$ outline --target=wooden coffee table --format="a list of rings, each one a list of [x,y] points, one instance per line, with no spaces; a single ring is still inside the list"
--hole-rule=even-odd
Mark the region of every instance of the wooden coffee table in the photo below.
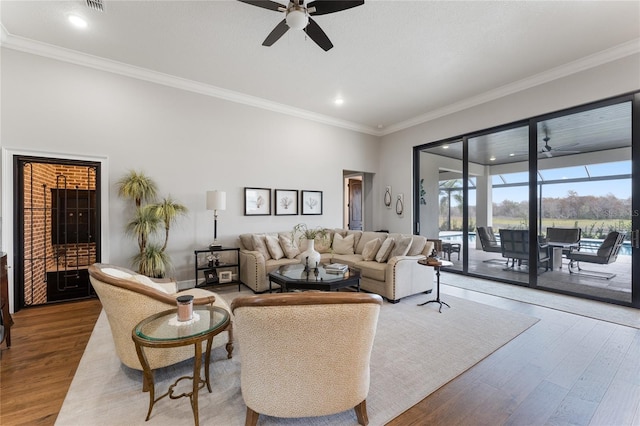
[[[345,273],[334,274],[326,271],[323,264],[316,269],[311,269],[305,272],[305,266],[301,264],[283,265],[275,271],[269,274],[269,291],[272,292],[272,282],[280,285],[281,292],[285,292],[293,289],[306,290],[332,291],[353,286],[360,292],[360,279],[361,275],[359,270],[350,267]]]

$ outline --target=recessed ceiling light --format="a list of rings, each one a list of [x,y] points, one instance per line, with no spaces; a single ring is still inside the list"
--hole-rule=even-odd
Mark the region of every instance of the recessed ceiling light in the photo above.
[[[509,156],[511,157],[515,156],[515,153],[510,153]]]
[[[496,159],[496,157],[494,156],[492,156],[488,159],[491,161],[495,161]]]
[[[335,105],[343,105],[344,103],[344,99],[340,98],[336,98],[334,101]]]
[[[69,22],[78,28],[86,28],[88,24],[86,20],[77,15],[69,15],[68,18]]]
[[[443,145],[442,147],[443,149],[447,149],[450,147],[447,145]]]

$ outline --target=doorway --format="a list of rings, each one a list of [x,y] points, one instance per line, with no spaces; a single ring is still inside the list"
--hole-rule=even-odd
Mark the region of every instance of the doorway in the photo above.
[[[101,163],[97,162],[55,158],[47,158],[18,155],[13,160],[14,179],[13,186],[15,215],[14,220],[15,271],[14,276],[15,302],[14,311],[25,307],[86,298],[94,296],[88,277],[88,266],[101,260],[101,236],[100,181]]]

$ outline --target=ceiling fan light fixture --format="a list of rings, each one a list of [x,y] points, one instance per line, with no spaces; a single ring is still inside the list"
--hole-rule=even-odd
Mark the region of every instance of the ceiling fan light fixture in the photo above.
[[[288,26],[292,29],[297,30],[302,30],[308,25],[309,19],[306,13],[303,9],[296,9],[290,11],[286,16],[286,22]]]

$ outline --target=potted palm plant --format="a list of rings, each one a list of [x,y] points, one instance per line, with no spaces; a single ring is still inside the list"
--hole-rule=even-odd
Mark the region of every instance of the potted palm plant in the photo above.
[[[118,181],[118,194],[123,198],[133,200],[135,205],[135,214],[131,221],[127,224],[126,229],[127,234],[132,236],[136,239],[139,251],[133,258],[133,264],[139,273],[152,277],[160,278],[166,275],[171,265],[170,258],[165,251],[168,243],[170,227],[178,218],[187,213],[187,208],[169,197],[156,202],[157,190],[155,183],[147,176],[140,172],[130,171]],[[158,236],[159,232],[163,234],[164,238]],[[158,242],[159,238],[162,242]]]

